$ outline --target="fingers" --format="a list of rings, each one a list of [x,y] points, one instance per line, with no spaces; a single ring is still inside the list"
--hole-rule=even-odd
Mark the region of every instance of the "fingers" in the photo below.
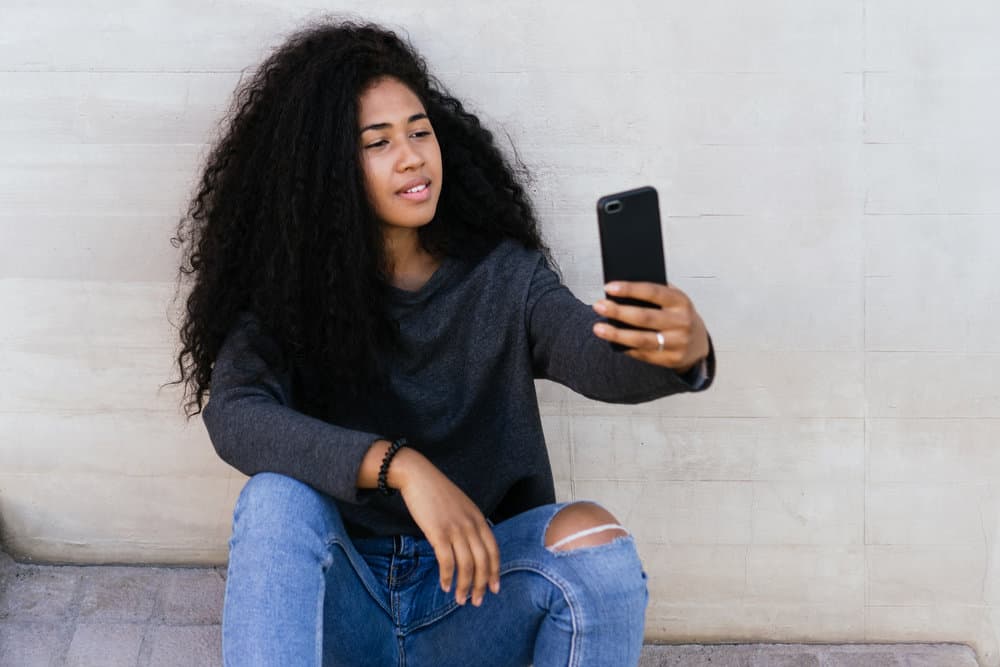
[[[455,593],[456,602],[460,605],[464,605],[467,600],[470,586],[473,580],[475,561],[468,542],[464,540],[458,540],[452,544],[457,564],[458,572]]]
[[[692,323],[690,315],[679,308],[666,309],[618,304],[610,300],[602,300],[594,303],[594,310],[605,317],[615,319],[628,324],[650,330],[683,329],[690,329]]]
[[[440,579],[441,586],[443,591],[449,592],[451,588],[455,566],[455,560],[451,543],[447,542],[440,543],[437,541],[430,541],[434,550],[436,559],[439,565]]]
[[[473,579],[472,601],[474,606],[480,606],[485,593],[490,574],[489,567],[489,559],[486,550],[481,541],[478,539],[470,543],[470,547],[472,551],[475,561],[475,568]]]
[[[499,594],[500,586],[500,577],[499,573],[500,565],[500,555],[498,545],[495,537],[489,525],[483,525],[480,531],[486,550],[488,557],[489,586],[494,594]]]
[[[455,595],[456,603],[463,606],[471,594],[473,606],[481,606],[488,584],[495,595],[499,593],[499,550],[494,536],[488,525],[484,522],[472,533],[460,533],[447,545],[441,548],[435,547],[435,554],[439,563],[442,589],[448,592],[450,589],[455,569],[457,568]]]
[[[634,298],[658,304],[665,307],[681,305],[688,301],[686,294],[675,287],[658,283],[631,281],[614,281],[605,286],[605,291],[613,296]]]
[[[641,331],[619,328],[606,323],[599,323],[594,326],[594,334],[605,340],[618,343],[636,350],[642,350],[657,352],[659,343],[655,331]],[[673,351],[682,352],[689,336],[676,330],[666,330],[661,332],[664,338],[664,351]]]

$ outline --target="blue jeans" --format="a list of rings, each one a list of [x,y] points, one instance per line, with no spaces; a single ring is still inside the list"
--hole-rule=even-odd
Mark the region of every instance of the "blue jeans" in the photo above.
[[[499,595],[487,589],[480,607],[455,602],[456,574],[450,594],[441,590],[438,564],[429,541],[402,535],[352,539],[346,532],[334,499],[288,476],[268,472],[255,475],[245,485],[235,507],[222,622],[223,657],[226,666],[363,667],[503,667],[532,664],[536,667],[633,667],[639,663],[648,593],[646,578],[632,535],[618,535],[605,544],[557,550],[545,546],[544,537],[550,520],[567,502],[539,506],[492,526],[501,554]]]

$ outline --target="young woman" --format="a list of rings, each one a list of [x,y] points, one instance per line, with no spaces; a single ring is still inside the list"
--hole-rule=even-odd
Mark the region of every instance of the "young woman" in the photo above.
[[[625,282],[618,293],[659,303],[661,309],[624,307],[603,300],[590,309],[562,285],[519,179],[479,121],[426,72],[425,63],[404,40],[375,25],[335,22],[312,26],[293,35],[238,92],[228,130],[208,158],[198,193],[177,233],[186,250],[182,275],[192,276],[178,360],[190,417],[200,412],[219,456],[249,477],[235,506],[223,619],[225,665],[461,666],[609,666],[638,664],[649,592],[633,535],[597,502],[556,502],[533,380],[547,377],[598,401],[634,403],[707,387],[715,369],[711,341],[689,299],[675,287]],[[598,328],[603,314],[649,330]],[[617,354],[608,340],[634,348]]]

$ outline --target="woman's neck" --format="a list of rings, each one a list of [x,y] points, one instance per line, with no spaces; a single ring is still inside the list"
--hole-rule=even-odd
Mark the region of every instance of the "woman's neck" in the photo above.
[[[416,229],[390,228],[385,234],[386,248],[392,276],[392,284],[401,289],[414,291],[426,283],[440,265],[441,261],[423,249],[420,244]]]

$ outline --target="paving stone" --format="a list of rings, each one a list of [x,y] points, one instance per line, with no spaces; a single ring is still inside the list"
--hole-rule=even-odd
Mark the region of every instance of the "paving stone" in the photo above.
[[[79,617],[80,621],[85,623],[106,622],[145,622],[151,617],[158,592],[162,585],[163,577],[159,570],[133,567],[109,566],[89,568],[82,578]]]
[[[0,592],[0,619],[10,618],[17,620],[54,620],[64,618],[67,614],[75,592],[80,583],[81,576],[79,567],[19,566],[5,578],[4,587]]]
[[[142,625],[122,623],[100,623],[98,624],[79,624],[73,636],[65,663],[66,667],[130,667],[136,665],[143,634],[145,629]]]
[[[829,652],[824,656],[823,667],[905,667],[905,663],[901,661],[900,657],[892,653],[881,651],[875,647],[863,653],[840,654]]]
[[[977,667],[978,663],[972,648],[959,644],[856,644],[854,645],[828,645],[823,647],[823,667]]]
[[[164,571],[161,598],[161,606],[155,621],[160,624],[188,625],[201,624],[217,624],[221,623],[225,586],[225,582],[214,569],[172,569]]]
[[[901,664],[907,667],[978,667],[975,655],[971,648],[963,645],[942,645],[931,647],[916,647],[903,645],[898,647],[902,656]]]
[[[221,663],[221,629],[220,625],[173,626],[161,625],[148,628],[153,645],[148,666],[153,667],[175,667],[179,665],[186,667],[218,667]]]
[[[643,648],[640,660],[640,667],[690,667],[704,665],[710,665],[714,667],[750,667],[750,647],[744,646],[712,645],[648,645]]]
[[[639,667],[881,667],[978,667],[974,652],[967,646],[955,644],[882,644],[833,645],[793,644],[675,645],[659,645],[647,644],[643,649]]]
[[[750,667],[821,667],[820,657],[807,647],[790,647],[784,648],[758,647],[751,653],[750,662]]]
[[[65,648],[68,632],[63,624],[7,621],[0,624],[0,665],[7,665],[19,667],[49,667],[57,664]]]

